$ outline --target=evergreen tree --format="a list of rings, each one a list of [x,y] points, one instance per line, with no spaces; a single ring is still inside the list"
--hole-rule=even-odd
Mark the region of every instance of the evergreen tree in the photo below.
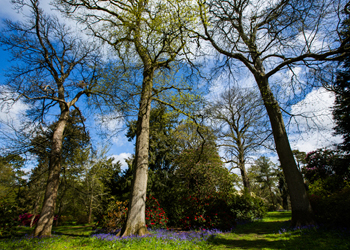
[[[338,70],[336,80],[334,84],[334,88],[336,95],[335,106],[333,110],[333,116],[335,120],[336,124],[335,128],[335,134],[342,135],[343,137],[343,142],[340,146],[340,148],[350,153],[350,53],[347,51],[346,55],[341,62],[341,69]],[[349,39],[350,37],[350,19],[348,14],[348,18],[343,22],[343,28],[342,37],[345,42],[348,48],[350,45]]]
[[[278,170],[275,165],[269,158],[265,156],[260,156],[254,163],[249,170],[250,179],[252,180],[252,189],[255,194],[260,197],[268,201],[269,203],[269,209],[272,210],[276,209],[277,205],[277,195],[276,197],[277,190],[278,174]]]

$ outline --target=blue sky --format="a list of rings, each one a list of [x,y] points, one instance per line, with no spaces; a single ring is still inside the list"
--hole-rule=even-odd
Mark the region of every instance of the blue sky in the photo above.
[[[129,142],[125,135],[127,130],[121,130],[122,127],[125,127],[123,122],[112,121],[106,126],[102,126],[95,113],[89,113],[88,108],[83,108],[87,106],[82,100],[76,105],[82,109],[86,119],[86,127],[90,133],[91,138],[93,146],[101,149],[106,146],[109,148],[108,155],[113,156],[116,160],[120,160],[125,168],[125,165],[124,159],[131,156],[134,152],[134,142]],[[7,68],[11,67],[11,63],[7,60],[9,57],[9,53],[1,49],[0,50],[0,84],[2,85],[6,80],[4,74]],[[13,106],[12,112],[12,118],[15,119],[20,118],[15,115],[16,113],[24,111],[26,107],[22,104],[18,104]],[[0,111],[0,119],[5,115],[3,111]]]
[[[90,133],[92,140],[93,145],[97,148],[102,148],[108,145],[109,150],[108,155],[113,156],[116,160],[120,160],[125,168],[125,165],[124,159],[131,156],[134,152],[134,142],[129,142],[125,136],[126,131],[121,131],[115,135],[115,131],[109,131],[105,129],[99,127],[99,123],[95,114],[86,115],[90,113],[86,110],[85,114],[87,121],[86,120],[86,125]],[[0,20],[9,19],[13,21],[20,20],[24,17],[22,14],[13,9],[13,5],[11,4],[9,0],[3,0],[1,5],[0,12]],[[0,84],[4,84],[5,79],[4,74],[7,68],[11,67],[11,62],[9,60],[10,54],[2,49],[0,49]],[[49,1],[41,1],[41,7],[47,12],[51,12],[51,6],[48,5]],[[15,105],[14,108],[13,113],[15,113],[19,110],[23,109],[23,105]],[[80,108],[84,109],[85,103],[79,102]],[[74,26],[74,21],[67,21],[70,25]],[[102,131],[106,134],[102,137],[99,135]],[[120,124],[116,127],[120,128],[123,124]],[[1,111],[0,117],[4,115]],[[1,23],[0,27],[3,27],[3,24]],[[113,124],[109,124],[110,128]],[[24,8],[24,14],[26,11]]]
[[[295,122],[291,124],[289,137],[291,142],[292,148],[307,152],[323,146],[331,145],[340,141],[339,137],[332,136],[332,127],[335,125],[331,118],[331,113],[330,108],[333,104],[334,98],[331,93],[323,90],[312,90],[299,101],[290,107],[290,111],[312,114],[314,118],[311,122],[301,118],[296,118]],[[110,149],[108,155],[113,156],[118,160],[122,160],[134,153],[134,142],[129,142],[125,136],[126,131],[122,131],[114,135],[115,130],[122,127],[124,123],[118,124],[112,122],[108,124],[110,131],[104,129],[109,138],[101,138],[98,134],[100,130],[96,128],[100,125],[96,121],[96,116],[92,114],[87,117],[87,128],[89,129],[94,146],[102,148],[108,144]],[[0,9],[0,19],[7,18],[13,20],[19,20],[23,15],[17,14],[8,0],[4,0]],[[0,50],[0,83],[3,84],[4,80],[3,73],[6,72],[6,68],[11,65],[8,61],[9,55],[6,51]],[[211,94],[218,94],[224,90],[222,82],[218,82],[210,87]],[[255,85],[253,79],[249,76],[244,79],[247,85]],[[50,11],[50,7],[47,2],[43,1],[42,6],[45,11]],[[256,154],[269,154],[271,153],[262,151]],[[298,127],[300,131],[299,133],[294,133]],[[272,155],[275,161],[277,161],[277,157]],[[72,25],[73,21],[67,21]],[[21,105],[18,109],[23,108]]]

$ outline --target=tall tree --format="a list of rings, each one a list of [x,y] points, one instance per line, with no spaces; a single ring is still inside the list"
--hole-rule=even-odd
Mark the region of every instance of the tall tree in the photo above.
[[[269,135],[268,127],[265,124],[264,118],[267,116],[263,106],[262,101],[257,92],[250,89],[240,89],[237,87],[230,87],[230,89],[222,93],[219,98],[212,103],[208,110],[208,115],[218,129],[218,145],[225,148],[226,162],[236,164],[231,168],[237,168],[240,170],[244,188],[246,191],[250,192],[250,185],[245,166],[250,153],[260,147],[266,140]]]
[[[341,13],[336,13],[342,8],[341,3],[335,7],[334,1],[295,1],[283,0],[266,2],[262,1],[240,0],[235,1],[209,0],[197,0],[198,6],[202,23],[202,32],[195,32],[199,37],[208,42],[216,51],[230,59],[238,60],[251,72],[257,84],[270,120],[276,148],[290,191],[292,210],[292,224],[296,226],[314,223],[312,208],[307,197],[301,174],[298,170],[292,153],[284,123],[280,105],[270,86],[270,78],[278,72],[292,70],[294,66],[307,65],[311,67],[323,60],[335,60],[338,55],[344,53],[344,40],[341,39],[341,44],[337,43],[337,25],[340,21]],[[294,73],[292,79],[296,79]],[[333,20],[331,24],[328,20]]]
[[[63,176],[59,183],[57,201],[58,207],[54,210],[58,210],[58,216],[62,215],[61,214],[63,202],[68,188],[73,185],[67,183],[67,175],[73,172],[80,172],[76,159],[80,152],[88,147],[90,140],[89,133],[85,131],[83,124],[85,120],[77,110],[73,110],[69,114],[64,132],[63,133],[63,139],[61,155],[62,155],[61,168],[62,170],[59,176]],[[30,184],[31,188],[28,190],[34,192],[33,196],[33,210],[37,210],[38,204],[37,204],[41,197],[38,187],[43,188],[42,183],[42,178],[47,176],[49,170],[49,166],[52,142],[53,134],[57,125],[57,121],[48,126],[47,128],[39,127],[32,133],[36,135],[31,141],[30,148],[30,152],[37,157],[38,164],[32,172]],[[58,220],[55,221],[58,225]]]
[[[333,88],[336,94],[335,105],[333,111],[333,116],[335,120],[336,125],[334,129],[336,133],[343,136],[343,142],[340,146],[340,148],[350,153],[350,53],[348,52],[344,58],[340,61],[341,67],[338,71],[335,83]],[[343,21],[341,35],[343,39],[348,42],[344,45],[350,47],[349,37],[350,39],[350,12],[347,12],[347,19]]]
[[[62,158],[63,135],[68,121],[70,109],[75,108],[80,113],[76,105],[81,96],[89,94],[93,90],[96,73],[96,66],[99,60],[96,55],[97,47],[83,41],[65,25],[60,23],[57,17],[45,15],[39,6],[39,0],[29,0],[14,2],[18,8],[28,8],[30,12],[28,19],[23,22],[13,22],[5,19],[5,27],[0,38],[0,44],[12,53],[12,58],[20,63],[12,68],[8,74],[7,89],[9,93],[5,94],[6,101],[16,101],[20,99],[31,105],[29,115],[35,121],[45,121],[49,112],[58,110],[58,119],[53,130],[49,161],[49,171],[44,201],[40,218],[34,232],[34,236],[50,236],[54,217]]]
[[[170,170],[172,162],[178,150],[173,134],[179,122],[178,118],[180,114],[169,112],[166,106],[162,105],[158,105],[152,108],[150,116],[150,137],[149,146],[150,144],[149,153],[149,169],[154,171],[161,170]],[[137,120],[133,120],[128,122],[128,131],[126,135],[129,141],[133,140],[136,136],[137,128]]]
[[[145,205],[147,185],[148,160],[149,152],[149,125],[152,99],[160,101],[157,97],[161,91],[178,88],[174,85],[155,89],[154,80],[155,75],[162,69],[170,68],[179,55],[184,53],[187,45],[188,36],[184,28],[185,25],[190,25],[191,14],[185,6],[184,1],[134,0],[108,1],[60,0],[56,1],[66,7],[65,11],[69,13],[75,12],[79,16],[81,21],[85,22],[95,36],[114,47],[121,58],[125,59],[129,54],[141,61],[142,73],[142,86],[140,90],[140,97],[138,113],[135,154],[133,170],[133,181],[126,224],[122,229],[121,236],[125,236],[134,234],[143,235],[148,233],[145,222]]]

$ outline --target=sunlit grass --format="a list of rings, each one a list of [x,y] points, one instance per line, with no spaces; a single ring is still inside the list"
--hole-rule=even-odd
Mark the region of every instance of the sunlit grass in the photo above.
[[[339,229],[326,230],[321,228],[313,227],[302,229],[294,229],[290,228],[291,212],[270,212],[264,220],[237,226],[232,233],[222,234],[208,242],[214,247],[211,249],[266,249],[316,249],[350,249],[350,235],[349,230]]]
[[[52,236],[54,237],[41,239],[35,238],[30,239],[28,238],[16,239],[2,240],[0,243],[0,248],[5,250],[10,249],[73,249],[209,249],[208,244],[204,241],[197,241],[173,239],[165,239],[154,237],[141,237],[125,239],[105,240],[94,237],[84,237],[62,236]]]
[[[209,236],[215,232],[209,233],[202,231],[179,232],[159,231],[152,231],[152,237],[133,237],[121,239],[113,235],[104,234],[90,235],[93,231],[91,225],[79,226],[70,225],[57,227],[53,229],[54,234],[53,237],[40,239],[39,238],[19,237],[11,239],[0,239],[0,249],[69,249],[180,249],[272,249],[350,249],[350,235],[349,230],[342,229],[330,230],[314,227],[302,229],[290,229],[290,224],[291,212],[269,212],[266,218],[251,223],[239,224],[232,232],[220,234],[216,236]],[[23,235],[25,233],[29,233],[31,229],[25,228],[20,228],[19,232]]]

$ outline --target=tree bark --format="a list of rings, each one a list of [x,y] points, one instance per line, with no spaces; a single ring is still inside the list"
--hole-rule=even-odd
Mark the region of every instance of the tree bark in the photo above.
[[[93,183],[91,183],[91,192],[89,204],[89,209],[88,220],[88,224],[89,224],[91,223],[92,213],[93,197]]]
[[[251,191],[250,184],[246,171],[244,164],[243,166],[240,166],[240,170],[243,183],[243,184],[245,191],[249,193],[249,195]]]
[[[40,192],[39,192],[36,197],[35,202],[33,208],[33,215],[31,219],[30,226],[31,229],[33,226],[33,225],[36,215],[38,209],[38,205],[40,201],[42,193]]]
[[[239,167],[243,183],[244,191],[250,194],[251,191],[249,179],[247,175],[246,168],[245,169],[244,153],[241,152],[244,152],[243,146],[240,142],[238,146],[240,152],[239,155]]]
[[[61,159],[63,139],[63,134],[67,121],[69,113],[68,107],[62,111],[58,122],[53,135],[51,151],[50,159],[49,164],[49,172],[46,189],[42,210],[36,227],[34,231],[34,237],[43,236],[51,236],[51,231],[54,218],[54,213],[56,204],[58,187],[59,187],[59,180],[61,168]]]
[[[253,74],[256,80],[269,117],[271,125],[277,152],[286,180],[290,193],[292,212],[292,226],[298,226],[311,224],[315,223],[312,209],[309,201],[307,195],[301,174],[298,170],[290,145],[286,131],[281,111],[279,105],[272,92],[269,86],[268,79],[264,75],[263,69],[260,66],[260,72]]]
[[[153,67],[145,68],[143,74],[143,83],[138,117],[137,126],[135,158],[133,169],[133,175],[132,188],[129,203],[127,219],[125,224],[122,229],[120,234],[122,237],[132,235],[137,235],[141,236],[149,233],[148,232],[145,220],[145,207],[147,186],[148,172],[149,139],[149,128],[151,105],[151,97],[153,81],[154,69]]]

